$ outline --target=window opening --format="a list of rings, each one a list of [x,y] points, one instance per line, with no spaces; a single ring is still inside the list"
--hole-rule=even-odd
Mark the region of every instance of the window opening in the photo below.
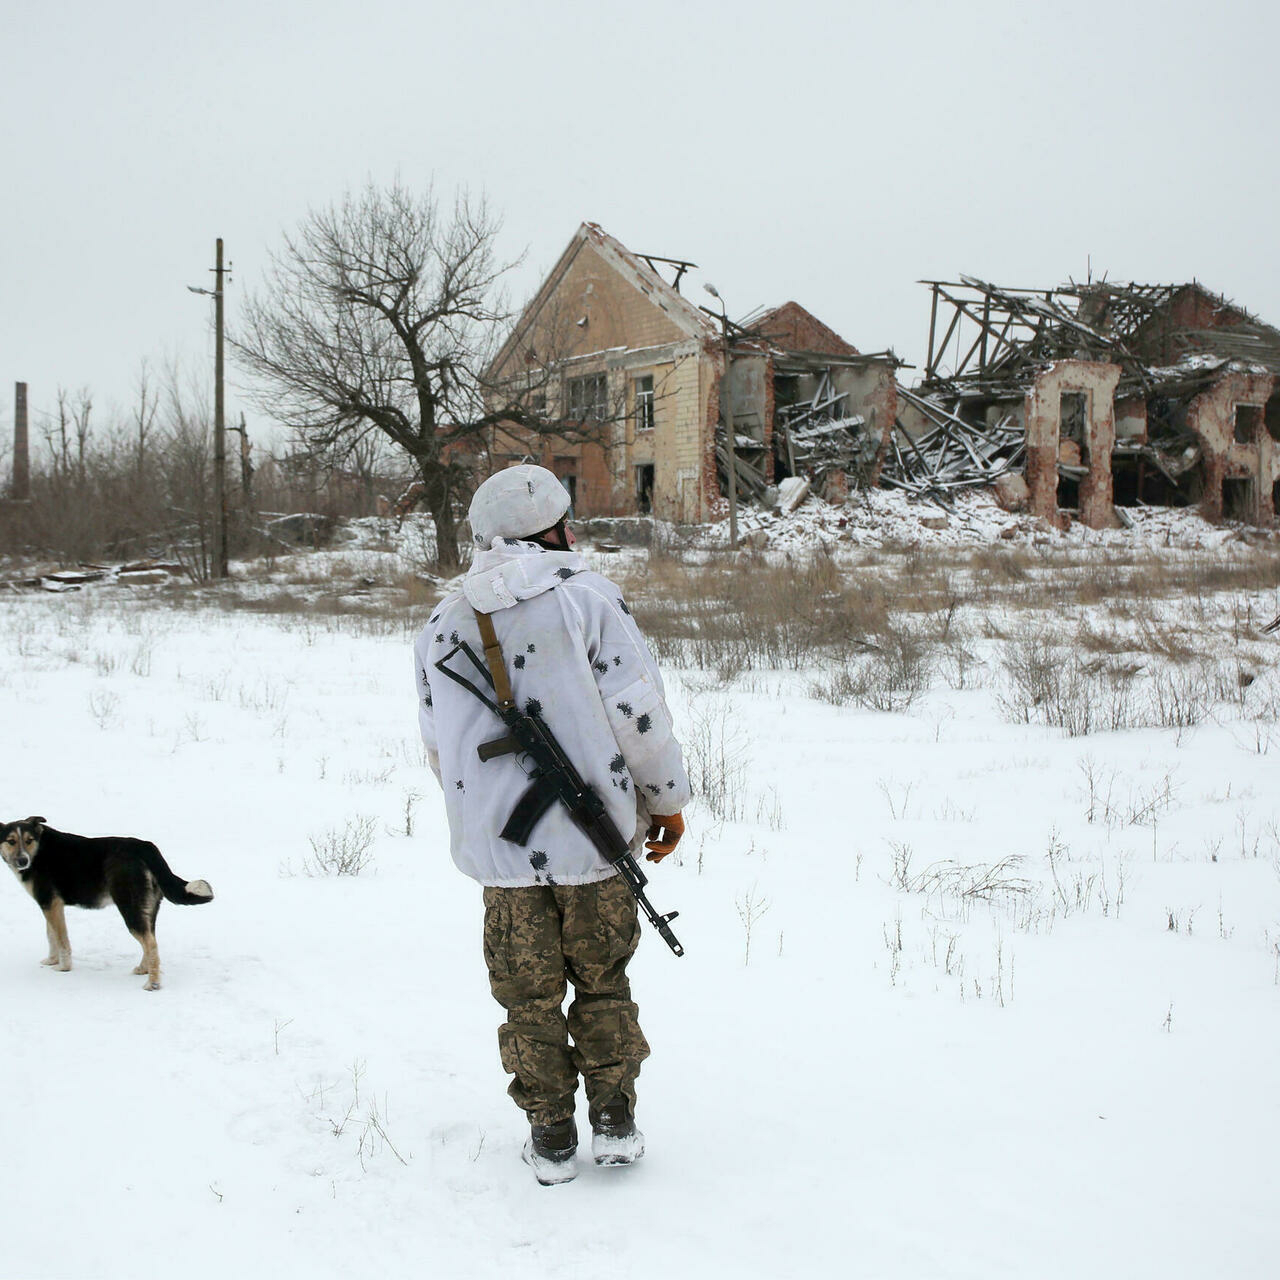
[[[634,422],[637,433],[652,430],[654,426],[654,381],[652,375],[643,375],[635,378],[633,382]]]
[[[566,390],[566,420],[582,424],[590,421],[603,422],[608,416],[607,374],[601,373],[567,380]]]
[[[1087,470],[1087,446],[1086,433],[1088,398],[1085,392],[1065,392],[1060,395],[1059,414],[1059,478],[1056,503],[1059,510],[1078,511],[1080,481]]]
[[[1223,482],[1223,514],[1225,518],[1247,522],[1252,520],[1255,514],[1254,481],[1248,478],[1225,478]]]
[[[1241,404],[1236,404],[1234,414],[1234,439],[1237,444],[1253,444],[1257,442],[1263,422],[1263,410],[1260,406]]]
[[[636,485],[636,499],[638,513],[642,515],[651,515],[654,485],[655,467],[651,464],[642,464],[635,467]]]

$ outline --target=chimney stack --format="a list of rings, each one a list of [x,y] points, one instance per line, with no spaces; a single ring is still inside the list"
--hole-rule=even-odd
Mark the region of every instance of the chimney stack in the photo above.
[[[26,382],[16,382],[15,387],[15,414],[13,466],[11,496],[14,500],[25,501],[30,497],[27,390]]]

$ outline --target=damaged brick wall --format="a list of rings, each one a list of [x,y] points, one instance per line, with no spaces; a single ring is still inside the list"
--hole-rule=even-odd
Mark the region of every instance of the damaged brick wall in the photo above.
[[[868,432],[878,434],[879,444],[874,462],[867,478],[868,484],[872,487],[878,486],[888,452],[898,412],[897,382],[892,369],[879,367],[876,371],[875,383],[865,396],[860,411],[866,419]]]
[[[1243,482],[1244,494],[1242,506],[1231,514],[1259,525],[1271,524],[1275,517],[1273,490],[1276,479],[1276,444],[1265,424],[1266,405],[1276,380],[1269,374],[1227,373],[1220,377],[1210,389],[1195,397],[1188,405],[1186,423],[1202,443],[1204,488],[1200,504],[1201,514],[1210,521],[1220,521],[1226,512],[1224,493],[1227,482]],[[1236,439],[1237,405],[1257,410],[1256,421],[1246,441]]]
[[[1026,473],[1032,513],[1063,529],[1068,523],[1058,504],[1062,403],[1063,394],[1081,394],[1087,399],[1081,462],[1089,467],[1079,486],[1079,520],[1091,528],[1105,528],[1114,525],[1112,458],[1115,440],[1114,392],[1121,373],[1119,365],[1072,360],[1056,361],[1036,378],[1024,401],[1027,449]]]
[[[721,382],[725,374],[726,360],[723,344],[705,343],[699,367],[701,373],[699,394],[702,410],[702,451],[699,475],[699,499],[704,519],[726,518],[728,511],[728,500],[720,491],[716,457],[716,432],[720,419]]]
[[[749,331],[763,336],[773,345],[782,349],[851,357],[859,354],[856,348],[793,300],[764,313],[749,325]]]

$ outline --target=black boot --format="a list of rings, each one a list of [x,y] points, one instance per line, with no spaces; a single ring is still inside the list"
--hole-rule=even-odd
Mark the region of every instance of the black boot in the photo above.
[[[522,1159],[533,1169],[540,1185],[553,1185],[572,1180],[577,1174],[576,1157],[577,1133],[575,1120],[571,1117],[548,1125],[532,1124],[529,1137],[522,1152]]]
[[[623,1099],[615,1099],[600,1109],[593,1123],[592,1151],[594,1162],[600,1166],[630,1165],[644,1155],[644,1136],[637,1128],[628,1103]]]

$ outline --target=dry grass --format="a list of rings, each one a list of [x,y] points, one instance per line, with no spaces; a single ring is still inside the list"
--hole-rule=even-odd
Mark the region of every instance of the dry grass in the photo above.
[[[801,672],[812,697],[883,711],[903,711],[942,680],[955,689],[992,687],[1007,717],[1079,734],[1154,725],[1185,731],[1226,707],[1249,720],[1274,720],[1280,707],[1277,639],[1259,630],[1280,608],[1280,553],[1268,547],[1235,546],[1215,554],[1127,549],[1110,553],[1006,546],[940,551],[861,552],[839,560],[824,552],[784,558],[687,552],[664,544],[602,567],[619,580],[637,620],[662,664],[694,673],[701,688],[753,688],[763,674]],[[164,589],[169,608],[242,610],[272,617],[308,644],[327,634],[358,634],[408,640],[422,628],[441,592],[438,582],[353,557],[320,554],[267,561],[241,580],[218,587],[195,584]]]
[[[997,672],[1001,708],[1010,719],[1059,728],[1071,736],[1157,725],[1181,731],[1200,723],[1225,702],[1265,717],[1276,696],[1248,689],[1256,673],[1271,666],[1276,650],[1257,629],[1280,608],[1280,555],[1266,547],[1218,555],[1128,550],[1105,555],[995,547],[961,553],[882,553],[843,565],[824,553],[777,562],[755,554],[687,563],[661,556],[625,584],[638,620],[663,662],[713,673],[724,686],[754,670],[816,670],[809,692],[835,704],[902,712],[929,688],[938,671],[956,688],[970,687],[985,664]]]

